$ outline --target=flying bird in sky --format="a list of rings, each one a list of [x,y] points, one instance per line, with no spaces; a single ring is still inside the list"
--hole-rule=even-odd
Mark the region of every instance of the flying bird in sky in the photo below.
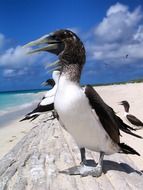
[[[127,53],[125,57],[128,58],[128,54]]]

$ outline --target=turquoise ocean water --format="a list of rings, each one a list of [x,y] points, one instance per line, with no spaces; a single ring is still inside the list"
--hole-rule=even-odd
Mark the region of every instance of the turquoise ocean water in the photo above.
[[[6,92],[0,92],[0,126],[1,126],[12,120],[13,120],[19,117],[22,117],[36,107],[38,103],[41,99],[43,96],[45,92],[38,90],[33,90],[28,91],[24,91]]]

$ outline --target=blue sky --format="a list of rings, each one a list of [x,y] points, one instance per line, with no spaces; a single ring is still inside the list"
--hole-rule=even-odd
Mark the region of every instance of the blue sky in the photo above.
[[[26,55],[21,48],[25,43],[38,38],[46,34],[61,28],[68,28],[76,32],[80,37],[84,43],[87,51],[87,59],[81,81],[83,84],[90,83],[104,83],[122,81],[140,78],[143,78],[143,4],[142,0],[123,0],[119,1],[111,0],[56,0],[52,1],[48,0],[0,0],[0,82],[0,91],[10,90],[29,89],[41,88],[40,84],[52,75],[46,70],[46,65],[57,58],[46,53],[30,56]]]

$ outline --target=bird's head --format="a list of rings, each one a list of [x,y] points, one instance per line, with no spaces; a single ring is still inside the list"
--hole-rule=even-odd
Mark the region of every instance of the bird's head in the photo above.
[[[59,30],[44,36],[40,38],[25,45],[24,47],[30,47],[28,46],[35,47],[37,48],[28,53],[33,53],[42,52],[44,51],[52,53],[58,56],[59,58],[59,62],[55,62],[58,64],[62,63],[65,64],[74,64],[74,63],[78,64],[83,65],[85,61],[85,51],[83,43],[82,43],[77,35],[73,32],[69,30],[64,29],[60,29],[62,30]]]
[[[125,100],[123,102],[122,100],[119,104],[124,106],[126,112],[128,112],[130,107],[129,103]]]
[[[44,86],[50,86],[54,87],[55,83],[56,85],[60,76],[60,70],[54,70],[52,74],[52,79],[49,79],[41,84]]]
[[[55,84],[55,81],[53,79],[49,79],[47,80],[41,84],[43,85],[41,86],[52,86],[52,88]]]

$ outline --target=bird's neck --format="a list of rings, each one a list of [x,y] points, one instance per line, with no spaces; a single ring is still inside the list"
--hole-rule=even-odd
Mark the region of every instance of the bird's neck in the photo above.
[[[129,107],[128,106],[124,106],[125,112],[128,113],[129,113]]]
[[[64,75],[70,80],[74,82],[79,82],[83,66],[85,62],[86,57],[85,54],[85,50],[83,45],[82,42],[74,43],[73,44],[72,42],[65,45],[65,49],[63,53],[61,54],[59,58],[62,66],[62,75]]]
[[[80,81],[81,74],[82,70],[82,66],[78,64],[63,64],[62,73],[61,75],[64,76],[66,76],[67,79],[73,82],[75,82],[79,83]]]

